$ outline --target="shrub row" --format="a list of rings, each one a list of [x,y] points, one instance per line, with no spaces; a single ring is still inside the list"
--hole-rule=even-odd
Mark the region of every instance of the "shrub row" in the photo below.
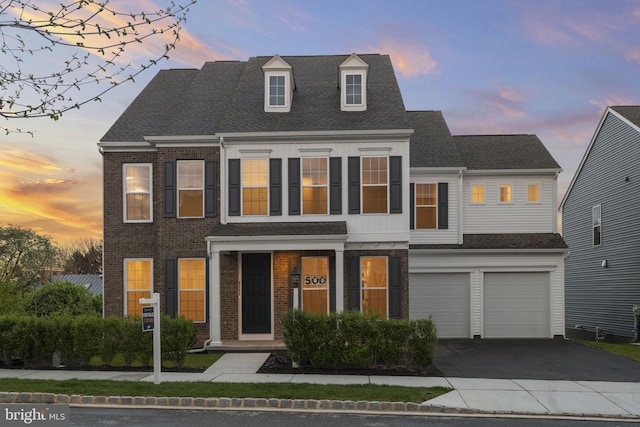
[[[7,366],[19,361],[26,366],[42,366],[51,367],[55,352],[59,355],[61,364],[72,367],[87,366],[93,356],[100,356],[104,363],[109,364],[117,354],[122,354],[126,365],[131,366],[135,360],[144,365],[149,365],[153,355],[153,332],[142,332],[142,322],[139,316],[121,318],[111,317],[105,319],[90,315],[76,316],[56,316],[46,317],[11,315],[0,316],[0,361]],[[196,329],[192,322],[181,317],[173,319],[167,316],[161,316],[161,342],[162,360],[174,362],[180,369],[183,365],[186,355],[196,341]]]
[[[389,368],[422,369],[428,368],[434,362],[437,339],[436,327],[432,320],[390,320],[378,318],[355,311],[330,314],[311,314],[298,310],[288,312],[282,320],[285,329],[284,338],[290,358],[302,367],[325,368],[371,368],[382,366]]]

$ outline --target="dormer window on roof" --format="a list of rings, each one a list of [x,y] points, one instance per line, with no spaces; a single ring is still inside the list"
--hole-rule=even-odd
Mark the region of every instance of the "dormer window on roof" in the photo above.
[[[367,108],[367,95],[366,91],[367,85],[367,80],[368,64],[361,59],[355,54],[353,54],[348,58],[339,66],[340,70],[341,108],[342,111],[365,111]]]
[[[265,64],[262,67],[265,78],[265,84],[264,89],[265,93],[264,100],[264,112],[290,112],[292,100],[295,86],[292,67],[277,54]]]

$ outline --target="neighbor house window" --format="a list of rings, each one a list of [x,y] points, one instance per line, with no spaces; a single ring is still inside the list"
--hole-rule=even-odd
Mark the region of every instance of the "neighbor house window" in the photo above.
[[[303,204],[303,214],[327,214],[328,210],[328,162],[327,158],[302,158],[302,182]]]
[[[346,104],[349,105],[360,105],[363,103],[362,98],[362,74],[348,74],[345,76]]]
[[[267,215],[268,211],[268,186],[269,182],[268,177],[269,170],[268,165],[268,159],[242,159],[242,215]]]
[[[123,164],[124,188],[124,222],[152,222],[152,164]]]
[[[484,203],[485,199],[485,189],[484,185],[472,185],[471,190],[471,201],[474,203]]]
[[[592,212],[593,234],[593,246],[597,246],[601,245],[601,237],[602,232],[601,227],[602,223],[601,212],[601,205],[597,205],[592,208]]]
[[[530,202],[539,202],[540,200],[540,186],[537,184],[529,184],[527,187],[527,201]]]
[[[436,229],[437,221],[437,184],[415,184],[415,203],[416,213],[415,211],[416,225],[416,229]]]
[[[285,92],[285,75],[270,75],[269,78],[269,106],[285,106],[286,101]]]
[[[501,203],[508,203],[512,202],[512,186],[510,185],[500,185],[499,190],[499,195],[500,199],[499,199]]]
[[[362,157],[362,212],[366,214],[369,213],[388,213],[388,157]]]
[[[302,257],[301,262],[302,303],[303,310],[312,313],[328,313],[329,289],[329,276],[328,257]]]
[[[387,293],[388,283],[387,264],[387,257],[361,257],[361,273],[362,311],[385,318],[387,317],[387,305],[388,300]]]
[[[205,285],[206,281],[205,272],[205,258],[197,259],[179,259],[178,264],[179,313],[187,319],[197,322],[205,322]]]
[[[125,259],[124,264],[125,306],[125,315],[141,315],[142,311],[142,306],[139,302],[139,298],[150,298],[153,286],[152,279],[153,278],[152,271],[153,262],[152,259]]]
[[[192,217],[200,218],[204,216],[204,162],[199,160],[194,161],[177,161],[178,209],[178,216],[182,218],[187,218]]]

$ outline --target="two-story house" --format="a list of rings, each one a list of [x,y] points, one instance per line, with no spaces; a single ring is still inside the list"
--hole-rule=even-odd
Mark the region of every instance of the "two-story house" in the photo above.
[[[622,341],[628,341],[640,338],[640,311],[634,312],[634,306],[640,307],[640,227],[635,223],[638,201],[636,188],[640,182],[640,176],[637,172],[640,164],[640,106],[611,106],[606,109],[586,150],[561,204],[563,223],[563,235],[570,247],[570,255],[566,261],[566,336],[588,339],[595,338]]]
[[[158,291],[164,312],[193,319],[199,327],[199,336],[209,347],[237,341],[276,341],[282,338],[281,314],[294,307],[316,312],[363,310],[394,319],[433,315],[445,336],[553,336],[564,332],[557,324],[557,304],[563,305],[561,286],[564,244],[555,232],[553,197],[559,168],[536,137],[452,137],[440,112],[407,112],[388,55],[355,55],[254,57],[245,62],[209,62],[198,70],[167,70],[159,72],[98,143],[104,159],[104,294],[106,316],[140,313],[139,298]],[[467,301],[466,331],[455,318],[453,327],[440,308],[453,299],[458,306]],[[466,273],[468,293],[445,296],[443,292]],[[520,325],[518,329],[492,331],[493,304],[502,307],[495,313],[505,325]],[[535,309],[529,309],[536,297],[523,290],[538,287],[547,289]],[[532,314],[540,308],[547,314],[543,322]],[[495,301],[486,290],[493,286],[499,295]],[[508,288],[511,299],[504,299],[504,288]]]

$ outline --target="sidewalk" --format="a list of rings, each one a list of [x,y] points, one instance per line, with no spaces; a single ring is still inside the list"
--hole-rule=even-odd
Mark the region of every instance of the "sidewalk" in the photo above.
[[[269,353],[237,354],[227,353],[203,373],[178,373],[162,372],[161,382],[187,382],[194,381],[224,383],[300,383],[323,384],[369,384],[420,387],[451,387],[453,391],[423,403],[413,410],[424,412],[462,412],[585,416],[640,418],[640,383],[587,381],[557,381],[537,380],[422,377],[378,376],[352,376],[293,374],[257,374],[256,372],[268,357]],[[153,382],[153,372],[24,370],[1,369],[0,378],[42,379],[59,380],[69,379],[145,381]],[[266,407],[298,409],[312,408],[305,404],[298,406],[284,406],[269,399]],[[101,402],[80,399],[76,402],[71,399],[70,403],[90,403],[98,404]],[[193,405],[198,406],[197,399],[190,399]]]

